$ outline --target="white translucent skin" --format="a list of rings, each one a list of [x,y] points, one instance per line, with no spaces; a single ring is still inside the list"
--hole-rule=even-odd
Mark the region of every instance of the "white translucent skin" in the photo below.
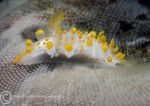
[[[118,63],[120,63],[120,62],[112,53],[112,49],[110,48],[108,48],[107,52],[104,52],[102,49],[102,43],[98,43],[93,37],[92,41],[93,45],[90,47],[86,45],[86,42],[82,43],[80,39],[78,39],[78,35],[76,34],[74,34],[74,35],[72,33],[68,31],[67,33],[62,35],[62,40],[59,40],[55,37],[57,36],[51,36],[48,41],[45,41],[45,36],[43,35],[40,37],[38,37],[38,42],[40,42],[40,45],[35,44],[37,43],[33,44],[36,45],[33,49],[31,53],[29,53],[22,58],[19,62],[21,64],[30,64],[41,63],[39,62],[43,61],[41,56],[43,55],[41,54],[48,54],[51,58],[58,57],[60,55],[65,55],[67,59],[68,58],[71,58],[73,56],[78,56],[82,55],[90,58],[98,60],[99,62],[103,62],[107,64],[107,65],[114,66]],[[73,50],[69,52],[65,50],[65,44],[67,43],[71,43],[73,46]],[[49,50],[44,43],[45,42],[53,42],[54,46],[53,48]],[[112,62],[108,62],[106,58],[110,56],[112,57]],[[86,40],[88,38],[87,35],[83,35],[83,36],[82,40]],[[71,39],[69,39],[70,35],[71,37],[72,35],[75,37],[74,41],[71,41]],[[84,48],[84,50],[82,51],[80,51],[81,44]],[[67,37],[68,39],[68,41],[65,41],[65,37]],[[59,43],[59,44],[56,43],[60,42]]]

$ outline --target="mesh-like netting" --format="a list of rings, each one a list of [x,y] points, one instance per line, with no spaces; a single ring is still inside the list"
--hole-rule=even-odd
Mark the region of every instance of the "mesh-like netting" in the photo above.
[[[11,102],[10,101],[10,106],[42,106],[88,106],[113,105],[118,106],[123,105],[142,106],[150,104],[149,96],[150,98],[149,91],[150,91],[149,66],[145,65],[131,67],[129,66],[125,68],[120,67],[112,69],[101,66],[101,64],[82,64],[71,62],[56,61],[39,64],[24,66],[26,65],[15,65],[11,63],[13,58],[24,50],[25,46],[24,41],[27,36],[25,38],[23,34],[24,33],[33,35],[33,30],[29,31],[33,26],[40,25],[47,25],[47,19],[60,9],[64,10],[65,14],[65,18],[64,22],[63,27],[68,28],[71,26],[75,26],[81,30],[85,30],[88,31],[92,30],[99,31],[104,30],[109,40],[114,36],[117,43],[127,55],[135,57],[137,54],[133,53],[136,52],[135,48],[139,48],[150,40],[149,35],[150,22],[148,19],[144,19],[138,18],[143,14],[147,14],[147,9],[140,4],[135,0],[78,0],[45,0],[38,2],[38,0],[34,0],[29,2],[25,5],[9,14],[5,18],[0,21],[0,89],[0,93],[8,91],[12,94],[13,98]],[[148,55],[143,52],[144,56],[148,59]],[[131,49],[133,48],[132,52],[128,54],[129,50],[127,49]],[[6,101],[0,101],[4,104]],[[147,44],[143,47],[146,48]],[[141,53],[143,51],[140,49]],[[26,28],[29,28],[27,31]]]

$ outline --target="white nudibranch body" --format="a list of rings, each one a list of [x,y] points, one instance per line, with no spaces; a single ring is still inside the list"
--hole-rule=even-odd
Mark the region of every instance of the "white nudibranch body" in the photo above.
[[[43,29],[38,29],[36,32],[36,36],[38,41],[34,43],[29,39],[28,38],[25,42],[27,47],[26,50],[16,57],[13,61],[13,63],[18,64],[34,64],[41,60],[43,58],[41,57],[43,54],[47,54],[52,58],[58,57],[62,55],[64,56],[65,55],[67,60],[67,58],[78,57],[82,57],[90,60],[95,60],[101,63],[102,62],[103,62],[109,65],[113,66],[117,64],[122,64],[125,62],[124,57],[125,59],[125,55],[123,53],[119,52],[119,48],[117,47],[115,47],[115,41],[112,37],[112,40],[109,42],[107,41],[106,36],[105,36],[103,31],[102,31],[98,34],[97,35],[95,31],[91,31],[90,33],[86,32],[88,31],[82,32],[78,30],[74,27],[70,28],[71,29],[67,31],[65,30],[62,31],[61,27],[60,29],[60,22],[61,18],[59,17],[57,17],[55,21],[56,21],[56,23],[50,23],[50,26],[53,27],[54,31],[48,34],[47,35]],[[50,21],[53,22],[55,22],[54,21]],[[54,26],[51,25],[54,24]]]
[[[13,62],[15,63],[22,64],[30,64],[28,63],[34,64],[34,60],[35,62],[36,64],[36,59],[33,59],[33,62],[32,59],[33,58],[38,58],[39,55],[46,53],[52,58],[53,58],[60,55],[64,55],[68,58],[70,58],[74,56],[79,56],[81,55],[86,57],[90,59],[97,60],[100,62],[104,62],[108,64],[109,65],[121,64],[124,63],[124,59],[125,55],[120,52],[118,47],[115,47],[115,42],[113,38],[110,42],[110,43],[107,42],[106,37],[103,32],[101,32],[97,35],[96,36],[96,32],[93,31],[89,33],[87,32],[82,32],[73,27],[68,31],[63,31],[61,35],[55,36],[55,35],[47,37],[43,34],[44,33],[44,30],[40,29],[36,32],[38,41],[34,43],[29,39],[26,40],[26,46],[27,46],[26,50],[15,58]],[[43,33],[42,34],[40,33],[39,35],[40,30]],[[27,61],[29,60],[32,61],[32,62]]]

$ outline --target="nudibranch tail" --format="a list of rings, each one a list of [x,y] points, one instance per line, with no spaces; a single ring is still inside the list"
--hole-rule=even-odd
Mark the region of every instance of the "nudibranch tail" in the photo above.
[[[62,13],[61,15],[57,16],[55,16],[50,19],[49,28],[50,29],[48,33],[47,32],[46,34],[44,29],[38,29],[36,32],[36,36],[38,40],[38,41],[34,43],[29,39],[26,40],[25,43],[27,47],[25,51],[19,55],[14,59],[13,63],[18,64],[26,64],[30,63],[34,64],[35,63],[41,59],[41,54],[46,54],[50,55],[51,58],[57,57],[61,55],[65,55],[68,58],[74,57],[78,56],[79,58],[81,56],[101,62],[104,62],[108,64],[108,65],[123,64],[124,64],[125,60],[125,55],[119,51],[119,46],[118,48],[115,44],[115,40],[113,37],[109,43],[104,33],[104,31],[97,33],[94,31],[89,32],[85,31],[83,32],[74,27],[72,27],[68,30],[62,30],[61,25],[62,19],[63,21],[64,14]]]
[[[16,57],[13,61],[14,64],[20,63],[19,62],[27,53],[26,52],[22,52],[20,55],[16,56]]]

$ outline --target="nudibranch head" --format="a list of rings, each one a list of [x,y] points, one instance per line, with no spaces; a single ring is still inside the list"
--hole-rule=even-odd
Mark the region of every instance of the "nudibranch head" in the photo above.
[[[81,55],[87,57],[91,59],[92,58],[101,62],[103,61],[109,65],[121,64],[125,62],[124,57],[125,59],[125,55],[119,51],[119,46],[118,48],[115,44],[115,40],[113,37],[110,42],[108,42],[106,36],[104,35],[104,31],[102,31],[98,33],[94,31],[89,32],[85,31],[84,32],[74,27],[72,27],[68,30],[62,30],[61,27],[60,23],[63,18],[63,15],[61,15],[50,20],[49,28],[50,28],[49,32],[46,32],[46,34],[44,29],[38,29],[36,32],[36,36],[38,40],[37,42],[33,42],[29,39],[28,38],[25,42],[26,46],[27,46],[25,51],[19,55],[14,59],[13,63],[25,64],[30,63],[37,63],[38,59],[40,60],[41,58],[41,54],[47,53],[52,58],[53,58],[60,55],[66,55],[67,58],[71,58],[73,56],[78,56],[80,57]]]

